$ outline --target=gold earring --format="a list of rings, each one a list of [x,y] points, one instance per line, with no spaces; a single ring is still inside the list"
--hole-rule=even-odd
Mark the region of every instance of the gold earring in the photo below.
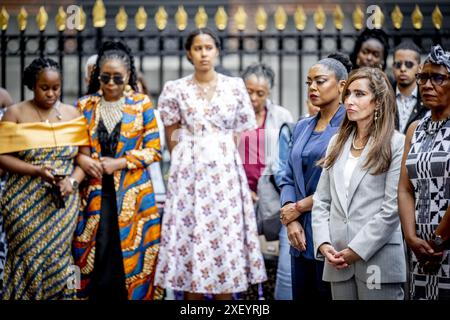
[[[375,129],[375,135],[379,134],[378,133],[379,127],[379,123],[378,119],[379,119],[381,115],[379,109],[375,109],[374,119]]]
[[[132,90],[131,86],[128,84],[127,84],[124,89],[126,95],[130,95]]]
[[[374,121],[376,122],[378,118],[378,109],[375,109],[374,116]]]

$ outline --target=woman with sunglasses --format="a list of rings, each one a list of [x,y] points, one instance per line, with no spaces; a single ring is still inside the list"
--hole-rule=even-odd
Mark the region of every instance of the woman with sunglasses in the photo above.
[[[449,165],[450,149],[450,52],[446,52],[438,45],[432,48],[424,63],[421,71],[416,76],[423,102],[431,111],[431,116],[427,116],[411,125],[407,132],[398,192],[399,210],[405,240],[412,252],[409,267],[411,277],[410,290],[411,299],[450,300],[450,275],[449,271],[450,263],[450,255],[448,250],[448,232],[444,233],[438,226],[440,222],[449,210],[450,192]]]
[[[161,297],[161,290],[153,286],[155,263],[159,249],[160,221],[152,185],[147,167],[152,163],[160,160],[160,145],[157,123],[149,96],[137,93],[136,74],[133,57],[128,46],[121,42],[105,42],[99,52],[89,85],[88,95],[79,99],[77,104],[87,121],[92,155],[78,157],[79,164],[90,177],[83,191],[83,207],[79,217],[74,243],[74,254],[76,262],[81,271],[81,289],[79,293],[80,298],[119,300],[126,299],[155,299]]]

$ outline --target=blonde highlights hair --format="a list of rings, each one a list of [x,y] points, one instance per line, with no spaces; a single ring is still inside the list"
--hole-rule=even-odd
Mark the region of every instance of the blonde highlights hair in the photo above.
[[[345,101],[347,89],[352,82],[362,79],[367,79],[369,82],[369,87],[376,105],[376,109],[374,115],[374,120],[372,121],[368,130],[371,134],[372,141],[365,163],[363,165],[364,170],[371,169],[371,174],[377,175],[388,171],[392,158],[391,141],[395,128],[395,116],[396,104],[394,91],[385,73],[378,68],[362,67],[351,72],[342,92],[342,101]],[[346,142],[352,134],[357,132],[357,122],[349,120],[346,114],[337,135],[335,142],[327,156],[319,161],[318,164],[327,169],[331,168],[339,157]]]

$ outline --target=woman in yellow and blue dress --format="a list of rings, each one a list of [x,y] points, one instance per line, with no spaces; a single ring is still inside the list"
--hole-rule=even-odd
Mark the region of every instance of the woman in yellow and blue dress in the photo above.
[[[75,297],[76,273],[71,252],[71,246],[80,204],[77,186],[84,178],[84,173],[80,168],[75,166],[75,158],[81,152],[89,152],[87,147],[89,143],[85,120],[76,109],[59,101],[61,90],[61,77],[59,67],[55,61],[45,58],[37,58],[27,67],[24,74],[24,83],[33,93],[33,99],[21,102],[8,108],[0,123],[0,167],[7,172],[6,182],[0,202],[0,208],[4,221],[8,250],[5,268],[3,299],[46,299],[69,299]]]
[[[79,217],[74,243],[75,260],[81,271],[81,287],[79,297],[85,299],[132,300],[155,299],[162,298],[162,289],[153,287],[153,281],[160,240],[160,218],[155,201],[153,188],[147,168],[150,164],[160,159],[160,144],[157,123],[149,97],[136,92],[136,75],[133,58],[128,47],[121,42],[105,42],[99,52],[97,61],[92,73],[87,96],[80,98],[77,103],[88,123],[88,131],[91,144],[91,157],[82,156],[78,159],[81,166],[90,177],[87,187],[83,189],[82,211]]]

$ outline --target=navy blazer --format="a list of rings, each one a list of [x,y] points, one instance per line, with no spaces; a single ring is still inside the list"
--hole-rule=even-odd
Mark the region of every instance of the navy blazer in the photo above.
[[[301,156],[305,147],[308,142],[320,116],[320,113],[314,117],[306,118],[299,120],[294,130],[293,137],[293,144],[289,150],[289,154],[285,169],[285,173],[281,180],[280,186],[281,190],[280,201],[282,206],[289,202],[296,202],[313,194],[316,190],[319,179],[321,174],[322,168],[313,163],[309,165],[314,166],[313,173],[308,181],[305,181]],[[322,134],[319,143],[314,147],[321,151],[322,157],[324,156],[329,142],[331,138],[338,130],[344,118],[346,112],[345,107],[341,105]],[[302,225],[304,229],[306,238],[306,251],[301,252],[291,246],[290,253],[296,257],[301,256],[308,259],[314,259],[314,253],[311,220],[311,212],[305,212],[299,217],[299,221]]]

